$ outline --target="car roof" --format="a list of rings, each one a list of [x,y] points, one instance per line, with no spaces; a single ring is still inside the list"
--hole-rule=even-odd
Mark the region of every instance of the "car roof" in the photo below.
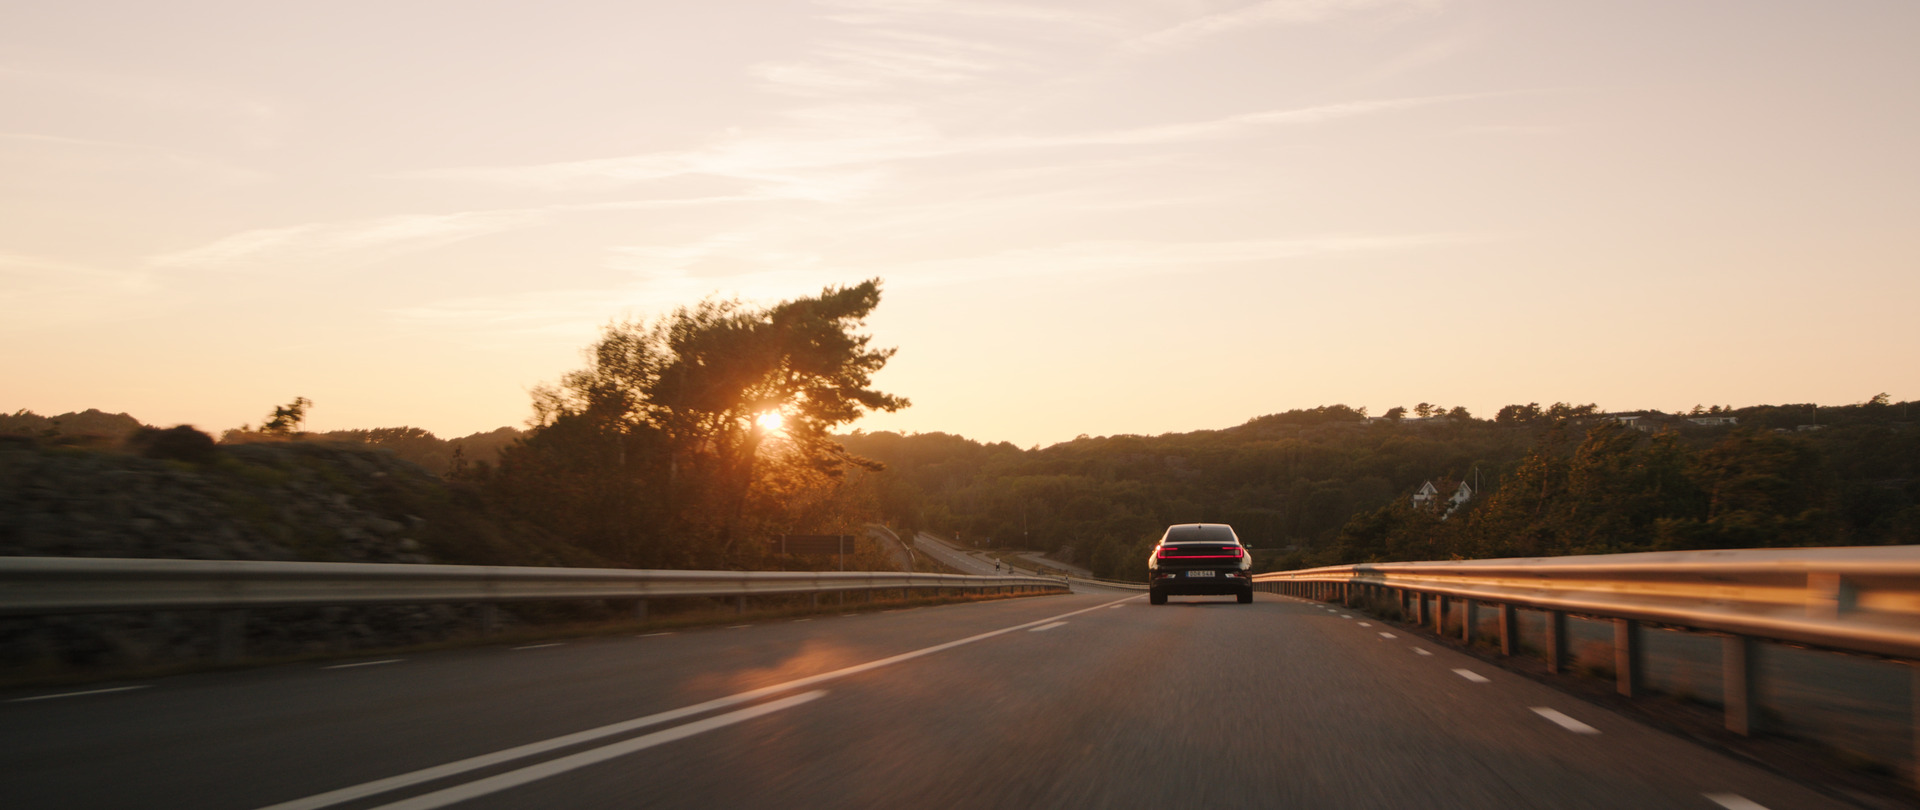
[[[1239,540],[1230,525],[1224,524],[1196,523],[1194,524],[1177,524],[1169,527],[1161,540],[1162,543],[1175,542],[1209,542],[1218,543],[1227,542],[1238,543]]]

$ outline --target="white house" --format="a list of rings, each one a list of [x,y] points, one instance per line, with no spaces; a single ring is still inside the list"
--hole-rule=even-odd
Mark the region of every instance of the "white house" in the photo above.
[[[1738,424],[1738,417],[1726,415],[1713,415],[1711,416],[1701,416],[1689,417],[1688,421],[1694,424],[1704,426],[1733,426]]]
[[[1449,505],[1445,514],[1449,515],[1473,497],[1475,491],[1463,480],[1449,499]],[[1421,488],[1412,496],[1412,504],[1417,507],[1422,505],[1438,497],[1439,491],[1430,479],[1422,484]]]

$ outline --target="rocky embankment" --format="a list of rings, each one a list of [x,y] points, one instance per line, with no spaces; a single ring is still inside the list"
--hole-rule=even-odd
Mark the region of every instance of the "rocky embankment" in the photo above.
[[[219,446],[162,441],[112,450],[51,446],[29,439],[0,436],[0,556],[39,556],[529,565],[597,565],[591,556],[521,527],[512,527],[489,515],[475,495],[387,452],[348,445],[299,442]],[[0,619],[0,674],[18,677],[82,666],[134,666],[184,662],[209,655],[211,617],[202,612]],[[415,643],[443,637],[467,622],[468,608],[454,606],[255,610],[249,617],[246,642],[249,655],[275,656]]]

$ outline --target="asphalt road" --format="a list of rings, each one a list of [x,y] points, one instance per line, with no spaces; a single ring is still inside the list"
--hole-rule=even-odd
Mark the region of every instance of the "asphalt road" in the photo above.
[[[1142,595],[1073,594],[518,648],[493,647],[431,653],[361,666],[289,665],[84,688],[142,688],[60,696],[58,690],[0,693],[0,804],[11,810],[42,808],[622,808],[1063,807],[1540,808],[1823,808],[1849,805],[1355,614],[1262,593],[1251,606],[1202,597],[1151,608]]]

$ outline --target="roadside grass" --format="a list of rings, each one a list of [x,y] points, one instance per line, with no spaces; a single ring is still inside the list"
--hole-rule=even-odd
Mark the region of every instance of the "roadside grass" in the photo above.
[[[0,689],[70,686],[113,681],[160,678],[191,673],[246,670],[281,665],[392,657],[446,650],[703,629],[848,613],[872,613],[890,610],[1057,595],[1045,593],[988,594],[984,593],[920,594],[911,590],[893,589],[883,592],[846,592],[844,602],[824,593],[817,607],[804,597],[760,597],[741,612],[730,599],[692,597],[652,600],[661,605],[645,619],[618,618],[541,622],[514,622],[488,635],[469,625],[449,629],[447,638],[422,643],[307,652],[286,655],[250,657],[226,664],[204,659],[161,664],[55,668],[29,665],[0,675]]]

